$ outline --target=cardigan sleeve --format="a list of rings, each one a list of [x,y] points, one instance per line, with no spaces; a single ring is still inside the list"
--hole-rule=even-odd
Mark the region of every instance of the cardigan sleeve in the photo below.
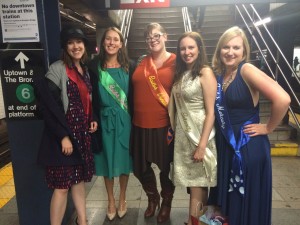
[[[60,141],[63,137],[67,136],[71,137],[71,133],[68,127],[61,101],[59,96],[60,94],[60,89],[51,81],[44,77],[35,79],[35,92],[37,96],[38,105],[43,117],[47,129]]]

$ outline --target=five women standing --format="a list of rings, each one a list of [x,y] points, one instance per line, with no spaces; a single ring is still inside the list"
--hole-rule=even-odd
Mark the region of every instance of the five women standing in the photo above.
[[[69,28],[62,31],[61,40],[63,51],[62,59],[51,65],[46,75],[47,85],[43,81],[37,82],[37,88],[46,125],[38,161],[46,165],[46,177],[48,186],[54,189],[50,209],[51,225],[61,224],[66,207],[68,191],[70,188],[78,216],[76,224],[86,225],[85,198],[84,182],[90,181],[94,173],[94,162],[90,148],[91,138],[90,134],[96,131],[98,125],[92,114],[92,107],[100,118],[102,151],[95,151],[96,174],[104,177],[108,198],[107,218],[112,221],[117,214],[121,218],[127,213],[126,190],[129,174],[132,170],[141,183],[148,197],[148,206],[144,214],[145,218],[152,217],[160,206],[160,196],[157,189],[155,174],[150,164],[154,163],[160,168],[160,175],[162,204],[156,220],[160,223],[169,220],[175,184],[190,187],[190,216],[199,204],[206,204],[208,188],[219,185],[211,190],[209,202],[221,206],[223,213],[228,216],[231,225],[271,224],[271,201],[272,183],[270,146],[267,134],[273,131],[283,118],[290,102],[290,97],[276,82],[254,66],[248,63],[250,51],[245,33],[238,27],[229,28],[220,38],[213,59],[213,67],[217,73],[217,82],[211,69],[208,67],[204,44],[201,36],[194,32],[185,33],[178,40],[177,55],[166,51],[167,34],[159,23],[151,23],[146,28],[144,34],[150,54],[142,59],[132,76],[133,124],[131,135],[131,150],[129,144],[131,124],[130,81],[133,66],[129,61],[121,32],[115,27],[107,28],[101,40],[99,57],[90,64],[91,84],[89,74],[84,64],[86,57],[85,47],[87,40],[81,30],[76,28]],[[259,118],[259,93],[271,101],[271,115],[267,124],[261,124]],[[113,192],[114,177],[119,177],[120,187],[119,205],[117,209]],[[170,174],[172,182],[169,178],[170,164],[173,159],[173,135],[170,124],[175,131],[174,167]],[[218,158],[216,163],[216,154],[214,122],[216,112],[216,135]],[[92,91],[93,96],[94,108],[91,104]],[[168,115],[168,103],[170,120]]]

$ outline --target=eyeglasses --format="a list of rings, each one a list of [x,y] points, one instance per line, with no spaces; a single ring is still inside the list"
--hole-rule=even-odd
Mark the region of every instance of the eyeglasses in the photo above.
[[[161,33],[155,33],[155,35],[154,33],[152,37],[147,36],[149,37],[146,37],[146,41],[145,39],[146,43],[150,43],[150,42],[159,40],[160,38],[163,34]]]

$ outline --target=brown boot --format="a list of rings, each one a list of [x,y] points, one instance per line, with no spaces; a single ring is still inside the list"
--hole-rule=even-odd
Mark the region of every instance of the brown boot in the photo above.
[[[168,221],[170,218],[171,207],[171,203],[172,199],[170,200],[168,200],[164,198],[161,205],[161,208],[157,217],[157,221],[158,223],[162,223]]]
[[[157,189],[156,178],[153,169],[150,167],[148,167],[146,172],[145,172],[140,180],[142,184],[143,188],[147,195],[148,199],[148,206],[146,210],[145,209],[144,217],[147,218],[154,216],[157,206],[159,209],[160,205],[160,196]]]
[[[160,197],[158,193],[157,192],[157,196],[153,195],[150,196],[147,192],[148,198],[148,206],[146,210],[145,209],[144,217],[146,218],[153,217],[155,213],[157,206],[159,210],[160,206]]]
[[[170,215],[172,202],[173,196],[175,189],[175,187],[171,181],[168,177],[166,173],[162,172],[160,174],[160,181],[162,189],[161,194],[162,198],[163,198],[161,206],[161,208],[157,217],[157,221],[158,223],[162,223],[167,221],[170,219]]]

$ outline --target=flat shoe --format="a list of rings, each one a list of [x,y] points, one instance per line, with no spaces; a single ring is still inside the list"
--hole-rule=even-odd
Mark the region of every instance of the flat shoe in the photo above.
[[[118,214],[119,218],[122,218],[126,215],[127,211],[127,203],[125,200],[123,204],[122,202],[119,206],[118,210]]]

